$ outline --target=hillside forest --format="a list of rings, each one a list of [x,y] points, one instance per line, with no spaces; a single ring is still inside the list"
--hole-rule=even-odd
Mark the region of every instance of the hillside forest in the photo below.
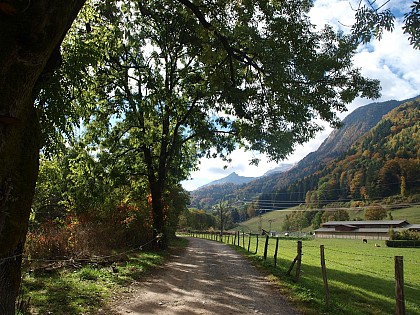
[[[349,213],[342,208],[366,207],[368,213],[358,219],[379,219],[390,218],[384,207],[391,208],[403,207],[420,201],[420,98],[404,103],[385,114],[373,128],[361,136],[346,150],[337,157],[324,164],[321,160],[315,171],[286,185],[279,184],[288,176],[287,172],[282,176],[263,179],[272,184],[273,190],[261,191],[261,179],[245,185],[224,184],[205,187],[193,192],[195,204],[207,207],[223,199],[231,204],[232,213],[231,222],[238,223],[263,213],[294,208],[305,211],[304,216],[299,212],[287,214],[283,228],[286,232],[296,230],[309,226],[313,228],[319,227],[321,223],[330,220],[349,220]],[[348,132],[353,133],[354,123],[351,123]],[[297,168],[301,167],[303,172],[307,171],[306,165],[303,167],[298,164]],[[300,172],[295,169],[288,172]]]

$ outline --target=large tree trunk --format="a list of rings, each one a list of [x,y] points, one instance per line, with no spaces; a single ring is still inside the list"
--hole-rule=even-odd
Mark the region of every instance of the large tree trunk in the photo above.
[[[152,202],[153,227],[153,235],[157,240],[156,245],[160,248],[165,250],[168,246],[168,237],[166,229],[166,223],[164,210],[163,193],[163,186],[156,182],[150,183]]]
[[[39,122],[33,102],[36,91],[35,85],[44,70],[53,52],[60,44],[64,36],[85,0],[49,0],[27,1],[29,5],[21,6],[22,1],[8,0],[6,6],[0,7],[0,169],[0,315],[6,315],[15,314],[14,305],[20,283],[20,271],[22,256],[27,230],[29,216],[38,170],[38,154],[40,142]]]

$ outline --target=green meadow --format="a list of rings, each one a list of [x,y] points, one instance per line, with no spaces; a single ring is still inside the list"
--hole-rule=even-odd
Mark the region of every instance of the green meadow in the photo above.
[[[384,241],[369,240],[367,245],[360,240],[338,239],[315,239],[302,241],[302,256],[301,275],[298,283],[294,281],[296,266],[292,271],[290,276],[285,275],[297,253],[297,240],[279,239],[277,267],[274,268],[274,255],[276,244],[275,238],[269,238],[267,261],[263,260],[266,237],[260,236],[256,255],[256,236],[251,237],[251,243],[247,235],[243,242],[241,233],[240,245],[245,244],[245,248],[238,248],[257,263],[269,271],[271,279],[279,284],[283,292],[289,296],[305,314],[356,314],[360,315],[375,314],[395,314],[396,299],[395,301],[394,256],[404,256],[404,270],[406,314],[420,314],[420,249],[406,248],[387,248]],[[325,307],[325,292],[320,265],[320,244],[325,246],[325,259],[330,296],[330,307]],[[250,252],[246,251],[250,244]],[[232,243],[231,236],[228,243]],[[380,246],[376,248],[375,243]]]
[[[261,215],[261,218],[257,216],[239,224],[240,225],[234,229],[239,230],[247,232],[251,231],[255,233],[259,230],[259,224],[261,223],[262,229],[269,230],[271,225],[271,230],[279,232],[283,230],[282,228],[286,215],[298,209],[290,208],[290,209],[274,211],[268,212]],[[412,224],[420,224],[420,205],[416,205],[414,206],[402,209],[390,210],[393,219],[398,220],[406,220]],[[359,219],[364,219],[364,209],[356,210],[358,209],[353,209],[348,211],[349,212],[350,220]],[[308,227],[302,230],[304,231],[308,231],[312,230],[312,227]]]

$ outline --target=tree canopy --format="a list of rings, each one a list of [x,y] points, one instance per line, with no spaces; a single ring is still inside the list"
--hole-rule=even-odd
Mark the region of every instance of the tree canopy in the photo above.
[[[237,146],[265,153],[273,160],[284,159],[296,144],[301,144],[313,137],[321,128],[316,119],[324,120],[333,125],[340,124],[335,112],[345,110],[345,106],[357,96],[378,97],[378,81],[365,79],[351,63],[356,47],[352,37],[335,32],[329,27],[317,32],[308,19],[309,2],[246,1],[241,3],[220,1],[199,7],[187,1],[148,1],[111,4],[91,1],[84,9],[63,46],[64,63],[60,76],[62,90],[70,92],[60,94],[60,99],[46,88],[44,104],[54,104],[62,99],[84,110],[85,141],[91,146],[97,148],[96,156],[127,178],[145,178],[151,193],[154,223],[157,233],[163,232],[166,219],[164,194],[167,188],[186,178],[195,166],[199,157],[218,155],[226,159]]]

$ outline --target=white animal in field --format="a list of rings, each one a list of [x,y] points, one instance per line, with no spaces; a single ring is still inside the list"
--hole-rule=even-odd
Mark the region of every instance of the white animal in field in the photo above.
[[[375,242],[375,247],[380,247],[380,245],[376,243]]]

